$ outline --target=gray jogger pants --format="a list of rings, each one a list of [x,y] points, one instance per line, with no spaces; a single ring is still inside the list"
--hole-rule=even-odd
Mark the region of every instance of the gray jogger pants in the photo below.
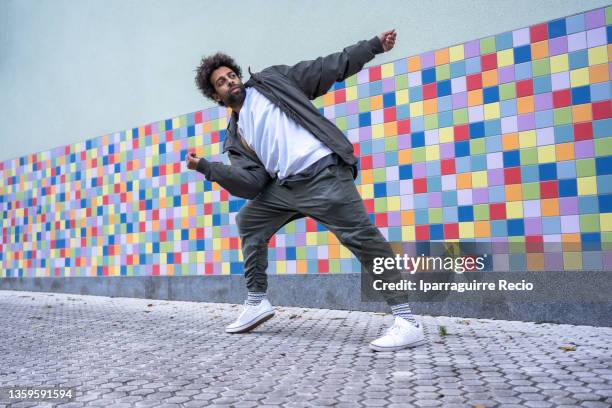
[[[268,245],[270,239],[284,224],[293,219],[309,216],[323,225],[337,237],[340,242],[355,255],[365,269],[371,273],[374,257],[396,257],[391,247],[379,230],[371,221],[353,180],[351,167],[343,164],[328,166],[310,179],[297,181],[288,181],[283,185],[273,182],[256,198],[246,203],[237,214],[236,221],[241,239],[244,262],[244,271],[247,287],[250,292],[265,292],[267,288]],[[389,305],[404,303],[404,299],[396,293],[380,292]],[[396,281],[401,278],[396,271],[382,277],[386,281]]]

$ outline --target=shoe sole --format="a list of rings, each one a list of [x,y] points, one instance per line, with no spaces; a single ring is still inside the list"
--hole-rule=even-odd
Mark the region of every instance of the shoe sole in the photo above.
[[[370,348],[375,351],[383,352],[388,351],[386,352],[393,351],[397,351],[408,348],[412,348],[421,345],[425,344],[428,340],[424,339],[405,345],[401,346],[386,347],[382,347],[370,344]]]
[[[267,314],[261,315],[264,317],[259,317],[247,326],[234,329],[226,329],[227,334],[228,333],[234,334],[245,333],[251,331],[260,325],[271,319],[275,314],[275,312],[266,312],[271,314]]]

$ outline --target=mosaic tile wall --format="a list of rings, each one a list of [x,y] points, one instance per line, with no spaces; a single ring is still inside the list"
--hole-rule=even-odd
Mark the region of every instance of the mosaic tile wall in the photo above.
[[[338,125],[353,143],[362,166],[357,185],[373,220],[390,241],[479,241],[496,243],[493,269],[571,270],[612,268],[612,114],[610,77],[612,70],[612,6],[371,67],[342,82],[313,103],[329,118]],[[200,174],[185,169],[183,159],[187,150],[228,163],[221,152],[228,115],[226,109],[212,108],[0,163],[0,277],[243,274],[235,216],[245,201],[231,196],[214,183],[206,182]],[[359,272],[359,264],[334,236],[311,219],[301,219],[281,229],[270,243],[270,274]],[[547,250],[549,243],[558,250]]]

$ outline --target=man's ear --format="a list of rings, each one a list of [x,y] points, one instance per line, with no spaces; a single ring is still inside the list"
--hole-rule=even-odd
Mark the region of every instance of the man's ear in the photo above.
[[[212,96],[214,100],[218,103],[221,101],[221,98],[217,93],[213,93]]]

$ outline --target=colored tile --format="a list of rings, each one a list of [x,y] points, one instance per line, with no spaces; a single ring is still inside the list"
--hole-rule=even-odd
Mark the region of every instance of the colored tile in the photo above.
[[[443,239],[487,239],[506,248],[494,260],[494,268],[543,270],[612,268],[612,257],[601,252],[612,236],[612,111],[611,72],[612,6],[573,15],[367,68],[332,86],[328,93],[312,101],[316,109],[345,133],[359,160],[360,172],[355,182],[372,220],[388,240]],[[247,201],[230,195],[222,187],[180,167],[187,150],[228,165],[230,161],[222,152],[230,110],[216,107],[154,122],[0,163],[0,252],[0,276],[239,275],[244,273],[236,216]],[[300,219],[281,228],[269,243],[269,274],[350,273],[359,268],[358,262],[333,234],[311,219]],[[542,243],[551,245],[548,253],[524,253]],[[55,197],[55,207],[47,206],[38,197]],[[86,220],[82,227],[72,227],[80,219]],[[42,216],[59,221],[43,223]],[[30,250],[34,241],[41,247]]]

